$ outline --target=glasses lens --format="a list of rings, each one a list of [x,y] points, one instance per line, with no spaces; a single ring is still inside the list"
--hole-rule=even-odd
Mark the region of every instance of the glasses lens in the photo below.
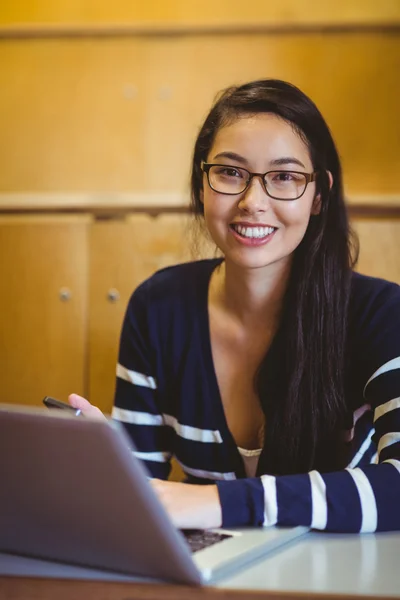
[[[280,199],[296,199],[303,194],[307,183],[305,174],[287,171],[277,171],[275,172],[269,172],[265,177],[265,183],[269,194],[274,197]]]
[[[237,194],[243,192],[247,185],[249,178],[249,173],[244,169],[223,165],[213,165],[209,171],[209,182],[211,187],[216,191],[220,193],[231,194]]]

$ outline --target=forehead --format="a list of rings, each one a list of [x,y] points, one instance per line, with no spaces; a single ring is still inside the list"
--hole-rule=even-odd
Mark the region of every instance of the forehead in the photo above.
[[[228,123],[218,130],[209,154],[208,160],[214,159],[216,155],[226,152],[232,152],[240,155],[250,163],[258,162],[268,162],[283,157],[292,156],[306,162],[311,166],[311,159],[308,147],[291,123],[271,113],[264,113],[253,115],[243,115]]]

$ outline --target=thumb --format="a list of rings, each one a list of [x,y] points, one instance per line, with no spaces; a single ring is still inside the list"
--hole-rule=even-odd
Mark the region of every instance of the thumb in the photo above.
[[[68,397],[69,404],[75,408],[80,409],[85,416],[97,419],[105,419],[105,417],[98,407],[92,405],[88,400],[81,396],[77,394],[70,394]]]

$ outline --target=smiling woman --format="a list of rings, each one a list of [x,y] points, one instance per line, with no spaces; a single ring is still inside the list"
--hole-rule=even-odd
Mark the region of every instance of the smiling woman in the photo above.
[[[123,422],[152,477],[154,489],[179,528],[248,525],[305,525],[324,530],[356,532],[400,529],[400,291],[398,285],[353,273],[357,253],[351,237],[343,195],[340,159],[330,132],[315,104],[296,87],[278,80],[262,80],[227,89],[214,104],[202,127],[195,144],[192,167],[192,204],[194,213],[203,221],[224,258],[183,264],[159,271],[135,290],[129,302],[122,331],[113,417]],[[175,456],[187,476],[187,483],[167,482],[171,456]],[[88,402],[72,394],[69,402],[89,414],[96,411]]]
[[[227,261],[250,267],[261,266],[274,263],[279,260],[282,268],[302,239],[307,228],[310,215],[318,209],[318,202],[315,190],[315,176],[310,154],[306,144],[288,122],[270,113],[261,113],[240,118],[220,129],[216,135],[203,170],[207,171],[209,185],[203,190],[202,199],[206,224],[215,242],[225,255]],[[244,251],[249,247],[253,248],[251,252]],[[281,170],[271,170],[279,166]],[[292,170],[300,168],[304,171]]]

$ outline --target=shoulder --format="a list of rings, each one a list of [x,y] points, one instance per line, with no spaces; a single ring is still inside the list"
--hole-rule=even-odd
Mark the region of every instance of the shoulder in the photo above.
[[[368,324],[372,329],[377,324],[390,318],[397,313],[400,319],[400,285],[383,279],[363,275],[355,272],[352,275],[351,292],[349,310],[350,321],[362,323],[364,326]]]
[[[363,372],[366,379],[381,366],[399,356],[400,356],[400,286],[395,283],[380,279],[353,273],[351,295],[349,309],[348,334],[348,350],[353,354],[353,358]]]

